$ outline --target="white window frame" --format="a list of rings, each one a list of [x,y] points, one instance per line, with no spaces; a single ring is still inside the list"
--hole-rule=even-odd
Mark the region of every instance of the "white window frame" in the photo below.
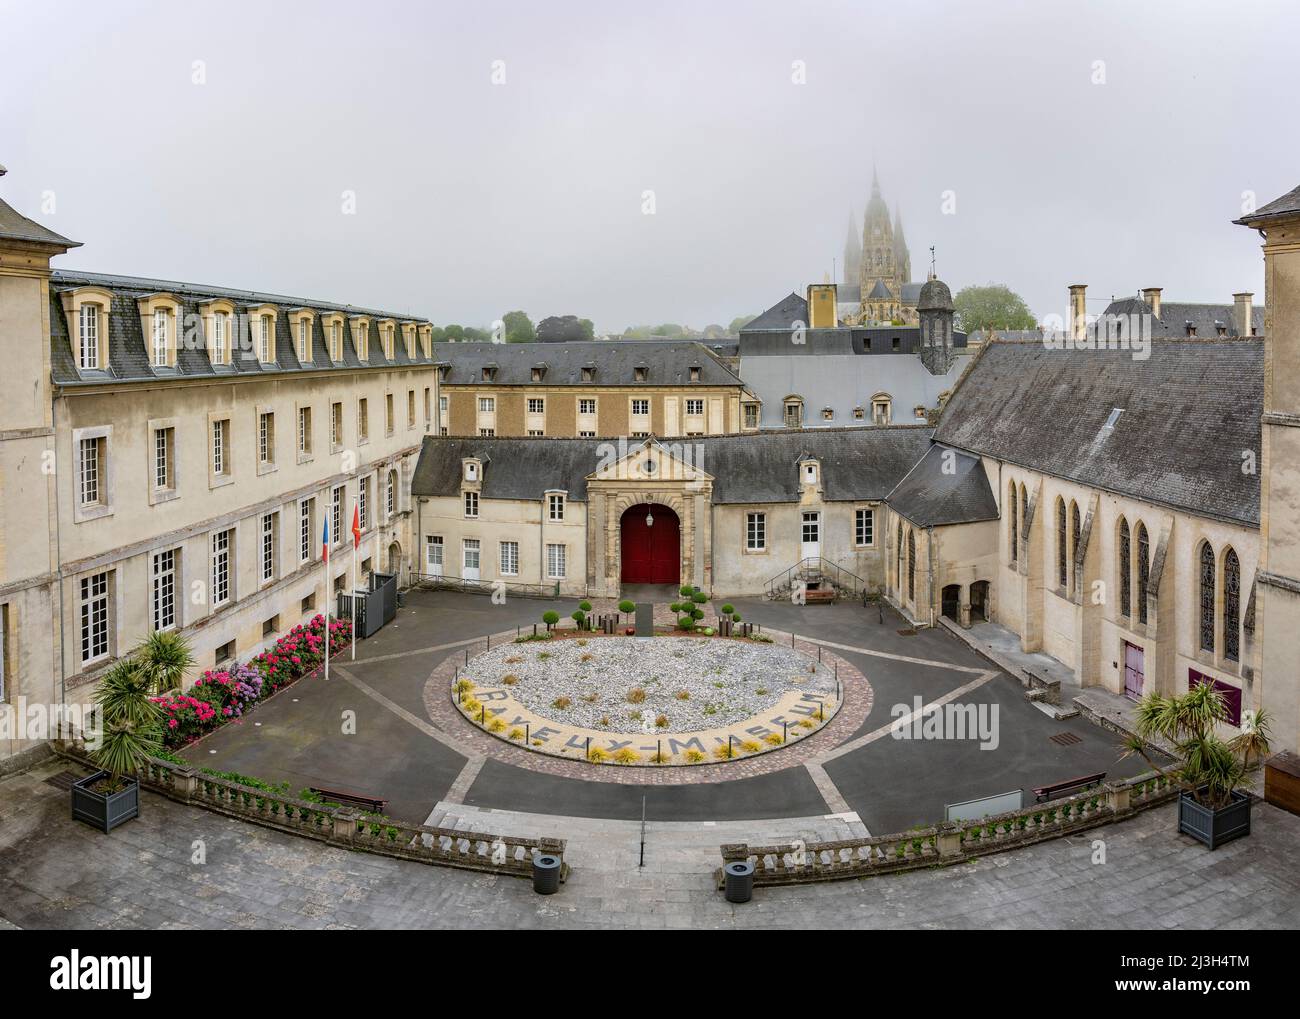
[[[112,571],[104,571],[79,578],[79,628],[80,660],[83,667],[108,658],[111,654],[112,643],[113,596]]]
[[[565,580],[567,568],[567,545],[560,543],[548,543],[546,547],[547,565],[547,578],[553,580]]]
[[[856,507],[854,517],[854,541],[855,547],[862,548],[873,547],[875,543],[875,512],[873,507]],[[866,523],[866,541],[862,540],[864,531],[863,524],[864,519]]]
[[[79,366],[81,370],[98,370],[100,366],[99,329],[100,305],[92,303],[81,304],[79,319]]]
[[[169,312],[166,308],[155,308],[153,312],[152,335],[152,366],[157,367],[165,367],[169,366],[168,354]]]
[[[499,557],[500,575],[505,576],[519,576],[519,541],[500,541],[499,546]]]
[[[210,544],[211,558],[211,602],[213,611],[228,604],[233,600],[233,588],[234,578],[232,569],[234,537],[234,528],[228,528],[212,533]]]
[[[312,555],[314,535],[314,497],[308,497],[299,501],[299,563],[306,563],[312,560]]]
[[[264,314],[259,316],[259,355],[262,363],[274,363],[274,358],[271,357],[272,343],[273,338],[271,325],[272,319],[271,315]]]
[[[564,494],[560,493],[552,493],[548,495],[548,520],[558,522],[565,520],[565,507],[566,499]]]
[[[151,584],[151,614],[152,628],[156,633],[176,629],[178,624],[176,590],[177,586],[179,549],[172,548],[152,553],[150,560]]]
[[[260,573],[261,583],[267,583],[273,581],[276,575],[277,517],[277,513],[271,512],[263,515],[261,519],[261,554]]]
[[[745,550],[749,552],[767,552],[766,529],[766,512],[755,511],[746,513]]]
[[[463,505],[464,515],[465,519],[479,519],[479,495],[478,491],[468,490],[464,492]]]
[[[445,542],[442,535],[426,535],[425,550],[425,561],[427,573],[434,574],[432,567],[437,566],[439,575],[445,567]]]
[[[705,409],[705,401],[700,398],[687,398],[685,401],[685,408],[684,412],[686,417],[698,417],[703,416]]]

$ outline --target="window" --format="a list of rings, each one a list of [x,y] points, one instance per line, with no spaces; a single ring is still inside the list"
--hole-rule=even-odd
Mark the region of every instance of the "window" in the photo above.
[[[746,514],[746,550],[751,551],[766,551],[766,517],[764,512],[752,512]]]
[[[171,629],[176,625],[176,579],[177,551],[173,549],[155,553],[152,557],[152,622],[154,631],[163,631]]]
[[[426,387],[423,392],[423,414],[426,431],[431,426],[432,420],[432,412],[431,389]]]
[[[1224,557],[1223,578],[1224,599],[1223,604],[1223,638],[1224,642],[1223,657],[1230,661],[1240,661],[1240,564],[1235,550],[1229,548]]]
[[[305,363],[310,362],[311,358],[310,331],[310,324],[307,318],[303,317],[298,319],[297,328],[297,352],[299,361]]]
[[[364,322],[357,322],[353,324],[354,344],[356,348],[358,359],[362,361],[368,361],[369,328],[369,324]]]
[[[1139,523],[1137,533],[1137,553],[1138,557],[1137,568],[1138,581],[1137,585],[1138,613],[1139,622],[1146,625],[1148,616],[1147,603],[1150,564],[1149,545],[1147,530],[1143,524]]]
[[[385,397],[385,426],[386,434],[390,436],[395,432],[395,418],[393,394],[389,393]]]
[[[105,495],[103,483],[103,474],[106,464],[106,437],[100,436],[80,439],[79,490],[79,501],[82,506],[97,506],[105,504]]]
[[[397,474],[395,470],[391,470],[387,473],[385,496],[385,508],[386,516],[391,518],[396,511]]]
[[[232,639],[214,650],[214,666],[219,667],[227,663],[233,662],[237,653],[236,641]]]
[[[337,450],[343,445],[343,406],[341,402],[331,403],[331,418],[330,441],[332,449]]]
[[[220,478],[229,476],[229,418],[212,422],[212,469],[214,476]]]
[[[279,630],[279,617],[278,614],[265,619],[262,626],[262,633],[263,637],[268,637],[273,635]]]
[[[855,511],[855,545],[860,546],[871,546],[874,542],[874,510],[870,508],[860,508]]]
[[[331,360],[334,362],[343,362],[342,326],[340,322],[335,321],[330,324],[330,340]]]
[[[439,418],[440,422],[445,421],[448,415],[448,397],[444,395],[440,395],[438,400]]]
[[[821,415],[823,420],[828,421],[833,420],[834,416],[833,408],[827,407],[822,409]]]
[[[495,401],[494,397],[479,397],[478,406],[479,411],[487,413],[494,412],[495,408]]]
[[[689,382],[699,382],[701,377],[701,370],[700,366],[691,366],[689,369]]]
[[[564,518],[565,504],[565,497],[561,494],[550,494],[548,498],[549,518],[552,521],[562,521]]]
[[[820,514],[816,512],[803,512],[801,516],[801,542],[805,544],[818,544],[820,540]]]
[[[495,437],[495,428],[483,427],[479,429],[478,433],[480,437]]]
[[[480,539],[463,539],[463,573],[476,572],[480,569]]]
[[[214,609],[231,601],[231,553],[233,541],[233,530],[228,529],[212,534],[211,585],[211,600]]]
[[[704,414],[704,401],[701,399],[690,398],[685,400],[685,414],[688,416],[698,416]]]
[[[581,382],[590,382],[594,381],[595,369],[594,367],[583,367],[580,371]]]
[[[511,576],[518,575],[519,569],[519,546],[517,541],[501,541],[500,546],[500,573],[504,576]]]
[[[861,407],[854,407],[852,414],[854,420],[865,420],[865,410]]]
[[[1071,501],[1071,529],[1069,550],[1071,566],[1078,555],[1081,526],[1081,514],[1077,502]],[[1077,585],[1077,574],[1074,579]]]
[[[578,409],[579,414],[590,415],[595,415],[597,408],[595,399],[583,398],[578,401],[579,404]]]
[[[1057,516],[1057,583],[1059,588],[1064,589],[1067,585],[1068,568],[1067,537],[1067,512],[1065,504],[1062,498],[1058,497],[1056,502]]]
[[[83,370],[98,369],[100,365],[99,348],[99,306],[94,304],[83,304],[80,310],[79,335],[79,367]]]
[[[562,544],[547,544],[547,574],[549,579],[563,579],[566,574],[566,546]]]
[[[408,399],[407,403],[408,417],[408,429],[415,429],[417,416],[416,411],[416,395],[414,390],[408,390]]]
[[[531,370],[531,382],[541,382],[545,373],[545,369],[541,367],[533,367]]]
[[[478,517],[479,511],[479,497],[477,492],[467,490],[464,494],[464,514],[467,519],[473,519]]]
[[[647,399],[633,399],[631,402],[631,414],[634,416],[644,416],[650,414],[650,401]]]
[[[169,327],[168,318],[168,312],[164,309],[154,309],[153,318],[152,347],[152,360],[155,367],[167,366],[169,362],[168,351],[168,331]]]
[[[314,499],[310,498],[301,501],[299,505],[300,515],[300,524],[299,535],[300,543],[299,552],[300,562],[308,562],[312,557],[314,526]]]
[[[578,430],[578,437],[589,438],[595,438],[595,430]]]
[[[895,587],[901,599],[904,554],[903,531],[903,527],[901,521],[897,524],[895,545],[896,551],[895,576]]]
[[[394,359],[394,325],[388,324],[383,327],[383,350],[385,358],[390,361]]]
[[[358,497],[358,509],[359,525],[362,531],[368,531],[372,525],[370,517],[371,497],[371,477],[365,477],[359,482]]]
[[[544,436],[544,430],[540,429],[528,429],[526,433],[528,437],[540,437]]]
[[[85,665],[108,656],[109,650],[110,572],[104,572],[80,579],[80,625],[81,663]]]
[[[1119,615],[1124,618],[1129,618],[1131,609],[1131,553],[1129,525],[1125,519],[1121,518],[1119,524],[1119,533],[1117,571],[1119,579]]]
[[[312,449],[311,422],[311,407],[300,407],[298,426],[299,453],[303,456],[310,456]]]
[[[915,574],[916,558],[915,533],[909,528],[907,535],[907,581],[908,601],[915,601]]]
[[[1199,648],[1212,654],[1215,649],[1215,558],[1213,550],[1209,543],[1205,542],[1201,546],[1199,557],[1200,574],[1199,583]]]
[[[880,425],[886,425],[891,422],[892,414],[892,400],[888,397],[880,397],[872,399],[872,416],[873,424]]]
[[[342,518],[344,493],[344,486],[340,485],[333,488],[331,494],[330,524],[331,530],[331,542],[334,547],[341,545],[343,538],[343,522]]]
[[[223,312],[215,312],[212,318],[213,331],[212,348],[212,361],[217,364],[228,364],[227,335],[227,314]]]
[[[744,428],[757,428],[759,424],[759,405],[752,403],[744,403]]]
[[[276,514],[269,513],[262,516],[261,521],[261,568],[260,577],[262,582],[266,582],[275,578],[276,521]]]
[[[261,315],[258,320],[259,359],[263,363],[271,363],[275,360],[272,356],[272,318],[268,315]]]
[[[426,539],[426,562],[427,572],[433,575],[441,575],[444,563],[444,541],[442,536],[428,535]]]
[[[796,400],[787,400],[784,405],[784,422],[786,427],[793,428],[799,428],[802,422],[803,408],[802,401]]]
[[[274,449],[274,412],[261,412],[258,416],[258,449],[259,463],[263,465],[269,465],[274,463],[275,456]]]
[[[358,441],[363,442],[368,441],[368,399],[363,397],[358,400]]]
[[[153,478],[155,491],[169,491],[175,487],[175,431],[174,427],[161,427],[154,431],[154,467]]]
[[[1018,560],[1018,517],[1016,491],[1015,484],[1011,482],[1009,486],[1007,502],[1004,506],[1004,511],[1008,517],[1008,526],[1009,558],[1011,564],[1015,565]]]
[[[642,382],[646,381],[647,375],[647,368],[643,366],[634,367],[634,382]]]

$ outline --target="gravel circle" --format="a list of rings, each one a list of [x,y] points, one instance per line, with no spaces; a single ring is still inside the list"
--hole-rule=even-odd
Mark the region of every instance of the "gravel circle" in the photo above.
[[[595,637],[502,645],[475,657],[465,675],[478,686],[503,688],[532,712],[576,726],[616,733],[651,732],[677,733],[716,728],[743,721],[773,706],[788,689],[834,694],[835,682],[832,672],[801,652],[780,645],[725,639],[685,637]]]

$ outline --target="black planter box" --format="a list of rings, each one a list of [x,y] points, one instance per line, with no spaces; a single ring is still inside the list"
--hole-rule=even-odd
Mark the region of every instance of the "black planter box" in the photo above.
[[[1180,794],[1178,830],[1200,841],[1212,850],[1222,843],[1250,834],[1251,810],[1251,797],[1242,791],[1234,791],[1231,795],[1232,802],[1216,810],[1199,804],[1190,793],[1184,792]]]
[[[106,794],[93,791],[90,786],[107,776],[107,772],[100,771],[73,783],[71,790],[72,818],[89,824],[107,833],[117,826],[137,817],[139,813],[139,788],[137,778],[126,778],[126,787],[116,793]]]

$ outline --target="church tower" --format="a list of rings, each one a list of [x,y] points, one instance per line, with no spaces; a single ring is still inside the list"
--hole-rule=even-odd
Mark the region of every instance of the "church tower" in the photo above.
[[[949,286],[932,276],[921,289],[917,304],[920,333],[920,356],[927,370],[934,375],[946,375],[952,367],[955,355],[953,344],[954,307]]]
[[[860,279],[861,289],[862,313],[864,323],[889,323],[900,316],[901,288],[895,254],[894,234],[889,211],[882,197],[877,176],[873,168],[872,193],[864,215]]]
[[[911,272],[910,255],[904,235],[900,209],[896,204],[895,209],[893,233],[894,234],[895,263],[898,273],[900,285],[911,282]]]
[[[861,243],[858,231],[855,213],[851,209],[849,219],[847,236],[845,244],[843,270],[843,282],[854,287],[859,283],[861,267]]]

